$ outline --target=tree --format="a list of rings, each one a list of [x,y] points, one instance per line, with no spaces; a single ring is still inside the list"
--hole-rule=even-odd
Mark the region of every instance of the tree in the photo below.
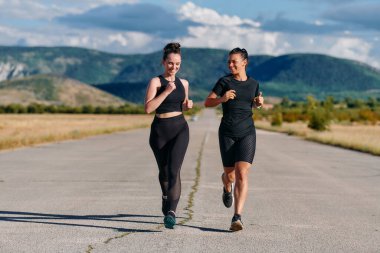
[[[274,114],[272,116],[271,125],[274,126],[281,126],[283,121],[283,119],[282,112],[278,111],[279,112],[274,112]]]
[[[309,122],[308,127],[314,130],[320,131],[324,131],[327,130],[330,120],[326,111],[324,108],[315,108],[311,113]]]

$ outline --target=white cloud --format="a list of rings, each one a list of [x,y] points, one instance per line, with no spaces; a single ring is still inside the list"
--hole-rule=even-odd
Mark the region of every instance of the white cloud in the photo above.
[[[154,38],[150,35],[138,32],[125,32],[127,33],[122,33],[110,34],[108,37],[108,41],[112,44],[118,44],[119,47],[128,47],[132,49],[140,50],[144,50],[144,48],[149,47],[149,45],[153,42]]]
[[[279,33],[264,33],[257,29],[236,27],[226,27],[204,26],[197,27],[189,27],[189,36],[180,38],[180,40],[184,46],[193,47],[203,47],[218,48],[231,49],[235,47],[242,47],[247,49],[250,54],[282,54],[287,46],[284,42],[279,39]]]
[[[49,3],[41,3],[41,1],[31,0],[0,0],[0,16],[3,18],[13,19],[17,18],[21,19],[38,20],[50,20],[56,17],[61,16],[68,14],[77,14],[85,12],[93,8],[97,7],[101,5],[113,5],[125,3],[129,3],[133,4],[139,2],[139,0],[83,0],[79,1],[75,0],[68,0],[64,1],[58,0],[50,0]]]
[[[158,49],[154,47],[156,41],[160,42],[163,40],[157,40],[152,36],[147,34],[136,32],[118,32],[103,30],[90,30],[86,31],[73,29],[60,26],[51,27],[33,31],[11,28],[4,26],[0,26],[0,32],[2,35],[0,39],[0,45],[17,45],[19,41],[23,41],[23,45],[32,46],[68,46],[89,48],[104,51],[115,53],[142,53],[151,52]]]
[[[341,35],[316,34],[312,36],[305,34],[292,34],[284,32],[276,32],[264,31],[256,21],[249,19],[242,19],[236,16],[222,15],[214,10],[207,8],[203,8],[189,2],[179,7],[178,14],[182,19],[196,22],[193,26],[188,27],[187,35],[175,38],[164,38],[151,34],[140,32],[133,32],[126,29],[117,31],[105,28],[101,29],[91,29],[83,30],[65,26],[52,22],[45,22],[43,27],[23,28],[13,28],[0,24],[0,45],[14,45],[18,44],[30,46],[73,46],[82,47],[117,53],[148,53],[159,50],[168,40],[179,41],[184,47],[201,47],[220,48],[229,50],[235,47],[243,47],[247,49],[250,55],[260,54],[277,55],[292,53],[316,53],[327,54],[338,57],[347,58],[364,62],[380,69],[380,48],[375,46],[379,40],[379,36],[374,34],[366,40],[349,34]],[[65,5],[61,4],[62,1],[54,0],[47,6],[27,0],[12,0],[6,1],[0,0],[0,16],[9,10],[3,6],[10,4],[12,13],[8,15],[27,15],[32,19],[49,19],[64,12],[86,11],[75,4],[67,4],[69,2],[74,3],[74,0],[64,1]],[[134,0],[129,1],[117,0],[82,0],[82,4],[97,4],[114,4],[138,2]],[[320,21],[316,20],[314,25],[324,25]]]
[[[128,44],[128,39],[120,33],[116,33],[118,34],[112,34],[108,36],[109,41],[112,43],[118,43],[123,46],[127,46]]]
[[[255,27],[259,27],[261,23],[248,19],[242,19],[238,16],[234,16],[222,15],[214,10],[207,8],[203,8],[198,6],[191,2],[187,2],[186,4],[182,5],[179,10],[180,18],[184,20],[189,20],[206,25],[213,25],[230,26],[249,25]]]
[[[370,53],[372,48],[371,44],[358,38],[338,38],[335,42],[327,51],[328,54],[336,56],[369,63],[373,64],[378,65],[378,62],[370,57]]]
[[[242,24],[254,24],[255,21],[247,19],[241,19],[235,16],[221,15],[214,10],[200,7],[190,2],[188,2],[179,9],[179,13],[186,19],[191,20],[201,24],[189,28],[189,35],[179,39],[184,46],[193,47],[200,47],[221,48],[229,50],[235,47],[243,47],[247,49],[250,54],[262,54],[277,55],[293,53],[318,53],[361,61],[376,67],[380,67],[380,63],[376,59],[380,52],[374,52],[372,44],[361,38],[347,37],[351,35],[346,33],[346,37],[342,37],[323,34],[317,34],[312,37],[305,34],[293,34],[281,32],[270,32],[261,30],[259,25],[253,26],[242,26]],[[315,25],[319,26],[324,25],[322,21],[316,20]]]
[[[102,5],[109,5],[128,4],[135,4],[141,1],[137,0],[82,0],[82,5],[87,6],[88,6],[91,8],[95,8]],[[70,0],[71,2],[75,3],[79,2],[76,0]],[[56,1],[59,2],[59,0]]]

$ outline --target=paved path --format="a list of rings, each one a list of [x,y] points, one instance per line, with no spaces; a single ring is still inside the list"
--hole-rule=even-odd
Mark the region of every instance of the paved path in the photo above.
[[[232,234],[227,230],[234,210],[225,208],[221,202],[221,187],[220,176],[222,172],[217,139],[218,120],[212,110],[206,110],[197,122],[190,122],[191,140],[182,170],[182,195],[178,210],[180,224],[173,230],[163,229],[160,207],[160,190],[157,178],[158,173],[152,153],[148,145],[149,130],[145,129],[75,141],[64,142],[0,153],[0,252],[185,252],[380,252],[380,158],[365,154],[317,144],[280,134],[258,131],[257,152],[250,176],[249,196],[243,216],[245,230]]]

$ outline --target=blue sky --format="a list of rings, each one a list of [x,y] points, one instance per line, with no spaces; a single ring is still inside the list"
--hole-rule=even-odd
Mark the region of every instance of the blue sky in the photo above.
[[[39,46],[74,46],[95,49],[115,53],[147,53],[159,50],[169,41],[178,41],[185,47],[203,47],[229,49],[237,46],[246,48],[250,54],[260,54],[279,55],[293,53],[319,53],[361,61],[380,69],[380,0],[238,0],[232,1],[202,0],[183,1],[179,0],[12,0],[0,0],[0,45]]]

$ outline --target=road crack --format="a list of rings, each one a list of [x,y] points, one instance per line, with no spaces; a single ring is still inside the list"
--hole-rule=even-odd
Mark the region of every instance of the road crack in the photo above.
[[[187,206],[182,210],[186,210],[186,217],[181,220],[178,224],[179,225],[183,225],[188,222],[192,220],[194,211],[193,210],[195,194],[197,193],[201,175],[201,163],[205,144],[208,137],[208,133],[206,133],[202,141],[201,146],[198,152],[198,155],[196,163],[195,171],[196,175],[195,174],[194,182],[191,188],[191,190],[188,196]],[[137,232],[127,232],[107,239],[102,243],[106,244],[110,243],[113,240],[122,238],[128,236],[128,235],[136,233]],[[86,251],[86,253],[90,253],[95,249],[93,245],[88,245],[88,247]],[[158,226],[154,229],[160,230],[165,226],[162,224]]]

